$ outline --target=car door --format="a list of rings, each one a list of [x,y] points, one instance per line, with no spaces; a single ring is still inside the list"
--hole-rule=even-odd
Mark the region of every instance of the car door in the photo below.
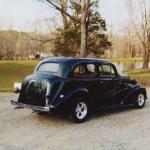
[[[117,74],[117,73],[114,66],[112,64],[106,63],[107,64],[102,63],[104,64],[99,64],[98,67],[98,73],[99,91],[98,96],[99,100],[98,104],[101,106],[116,104],[117,102],[117,100],[115,100],[115,90],[116,92],[119,85]]]
[[[97,73],[96,64],[91,62],[90,63],[86,62],[85,63],[81,63],[76,65],[73,70],[72,77],[73,75],[72,86],[72,87],[77,88],[86,88],[89,92],[90,99],[91,99],[93,104],[95,105],[96,103],[95,104],[97,97],[97,95],[99,92],[98,88],[99,84],[97,81]]]

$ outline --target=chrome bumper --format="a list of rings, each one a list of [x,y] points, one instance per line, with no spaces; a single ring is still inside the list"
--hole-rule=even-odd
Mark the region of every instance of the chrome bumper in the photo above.
[[[16,108],[26,108],[31,109],[35,111],[46,112],[50,112],[50,108],[48,106],[46,107],[37,106],[31,105],[26,104],[18,102],[18,101],[11,100],[11,104],[16,106]]]

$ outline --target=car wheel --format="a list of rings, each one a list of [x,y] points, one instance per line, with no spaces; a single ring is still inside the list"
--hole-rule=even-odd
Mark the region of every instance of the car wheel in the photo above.
[[[83,97],[81,98],[80,99],[75,101],[72,108],[71,117],[74,122],[81,123],[87,120],[87,119],[89,115],[89,111],[90,113],[89,109],[89,105],[87,101],[87,100]]]
[[[144,94],[140,92],[135,96],[135,104],[136,108],[143,108],[145,104],[146,100],[146,98]]]

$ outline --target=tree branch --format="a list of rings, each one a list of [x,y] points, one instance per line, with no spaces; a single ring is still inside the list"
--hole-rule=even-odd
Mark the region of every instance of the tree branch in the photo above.
[[[58,38],[44,40],[35,38],[30,37],[31,40],[36,41],[42,42],[44,44],[48,42],[49,42],[53,41],[57,39],[61,39],[63,37],[56,37]]]
[[[61,39],[63,37],[59,37],[50,39],[44,39],[46,40],[37,38],[32,37],[27,34],[26,35],[30,40],[34,41],[38,41],[43,43],[44,44],[48,42],[49,42],[53,41],[57,39]],[[29,40],[27,39],[22,39],[25,40]]]
[[[49,4],[53,6],[54,8],[62,13],[63,13],[67,16],[74,21],[78,23],[82,23],[80,21],[76,19],[64,10],[50,0],[46,0]]]
[[[31,38],[31,40],[36,41],[40,41],[38,42],[46,43],[54,40],[56,39],[50,39],[44,40],[35,38]]]

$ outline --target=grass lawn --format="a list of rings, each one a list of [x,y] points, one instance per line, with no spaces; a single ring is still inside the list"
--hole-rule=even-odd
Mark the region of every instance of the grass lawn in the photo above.
[[[129,77],[130,75],[130,77],[138,80],[142,85],[146,86],[150,86],[150,69],[134,69],[132,70],[128,70],[127,73]]]
[[[142,77],[150,77],[150,69],[132,69],[134,70],[130,70],[126,71],[129,73],[127,74],[131,76]]]
[[[38,62],[39,61],[0,61],[0,92],[6,92],[4,91],[10,92],[8,91],[13,91],[13,88],[14,82],[23,82],[21,81],[25,78],[24,77],[33,72],[34,67],[35,67]]]
[[[108,61],[115,62],[142,62],[143,60],[143,58],[115,58],[113,59],[107,59]]]

